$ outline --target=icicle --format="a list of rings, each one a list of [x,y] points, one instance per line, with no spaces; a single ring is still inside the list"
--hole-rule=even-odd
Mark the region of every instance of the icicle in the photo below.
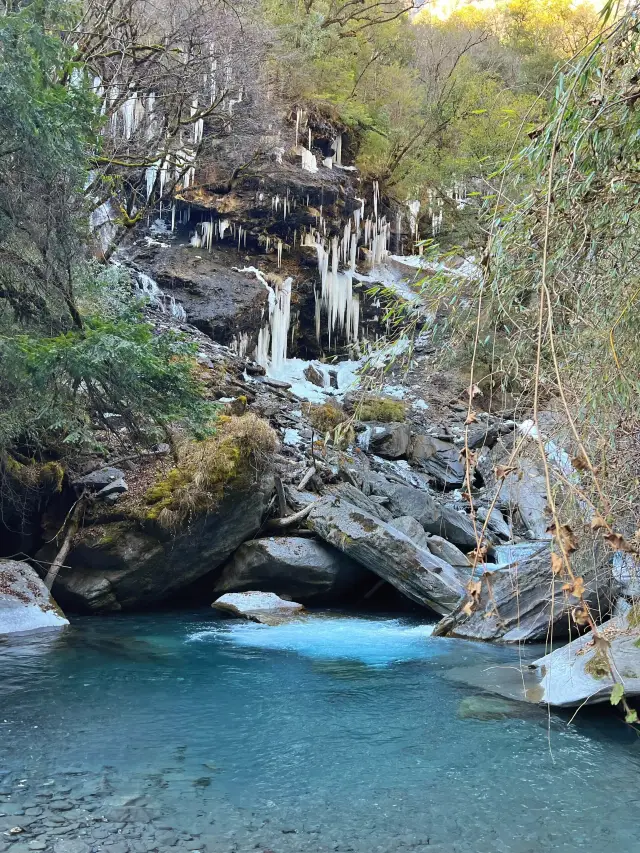
[[[171,224],[171,231],[173,232],[175,231],[176,217],[176,207],[175,202],[173,205],[172,203]]]
[[[277,268],[281,268],[283,244],[282,240],[278,240],[277,245]]]
[[[312,149],[312,136],[311,129],[309,126],[308,131],[308,148],[310,152]]]
[[[342,135],[343,134],[339,133],[336,138],[331,145],[331,150],[334,151],[335,159],[335,163],[338,165],[342,165]]]
[[[302,169],[311,172],[317,172],[318,169],[316,157],[311,151],[303,147],[299,149],[301,156],[301,165]]]
[[[155,184],[156,178],[160,165],[160,161],[156,161],[155,163],[150,166],[146,168],[145,173],[147,196],[147,201],[149,200]]]

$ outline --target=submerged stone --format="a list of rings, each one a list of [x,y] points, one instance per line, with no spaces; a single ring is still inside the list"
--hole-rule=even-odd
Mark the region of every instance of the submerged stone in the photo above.
[[[459,704],[457,715],[460,719],[472,719],[484,721],[505,719],[511,717],[518,717],[522,715],[522,704],[498,697],[477,695],[464,698]]]

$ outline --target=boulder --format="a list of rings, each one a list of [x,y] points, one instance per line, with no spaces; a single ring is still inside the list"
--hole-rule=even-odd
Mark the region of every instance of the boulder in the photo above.
[[[471,562],[466,555],[452,543],[437,535],[431,535],[426,539],[426,544],[431,553],[454,566],[467,567],[471,566]]]
[[[374,423],[369,425],[370,429],[368,440],[368,448],[370,452],[388,459],[397,459],[406,456],[409,448],[411,433],[409,424],[402,422],[389,422],[391,423],[378,424]]]
[[[304,369],[303,373],[306,379],[313,384],[321,388],[324,388],[325,380],[324,373],[311,363]]]
[[[441,536],[447,540],[464,549],[469,550],[476,547],[476,531],[470,517],[464,512],[459,512],[451,507],[443,506],[427,491],[397,484],[391,484],[389,490],[389,508],[393,515],[397,517],[409,515],[418,520],[427,532]],[[495,536],[489,532],[485,539],[492,544],[495,540]]]
[[[105,467],[75,479],[72,484],[76,489],[94,492],[100,492],[115,483],[123,483],[125,488],[120,491],[126,490],[126,484],[124,480],[125,474],[121,469],[113,467]]]
[[[466,474],[464,465],[460,458],[460,451],[452,443],[444,441],[429,435],[420,434],[413,437],[409,453],[409,457],[413,464],[432,477],[440,484],[445,487],[458,487],[464,483]]]
[[[247,591],[247,592],[225,594],[212,603],[212,607],[227,614],[263,624],[273,626],[292,619],[304,612],[304,605],[291,601],[285,600],[270,592]]]
[[[69,622],[60,609],[42,580],[31,566],[26,563],[12,560],[0,560],[0,635],[29,632],[68,626]]]
[[[507,475],[502,482],[499,495],[501,505],[508,505],[512,514],[517,513],[526,534],[532,539],[542,539],[549,536],[546,531],[549,524],[546,480],[543,472],[537,464],[525,458],[520,458],[517,463],[518,469]]]
[[[114,611],[138,608],[168,599],[178,591],[221,566],[243,541],[253,537],[259,529],[274,487],[273,476],[266,472],[252,487],[230,491],[223,499],[215,511],[195,517],[171,534],[152,523],[144,524],[129,518],[107,524],[86,527],[77,537],[54,584],[53,594],[66,608],[81,612]],[[45,560],[52,559],[50,547],[38,554]]]
[[[579,602],[563,590],[563,581],[552,578],[550,548],[545,545],[535,554],[496,571],[485,571],[481,576],[481,589],[479,599],[470,614],[465,609],[467,602],[463,602],[453,614],[442,620],[434,630],[434,635],[444,635],[477,640],[499,640],[504,642],[539,641],[545,640],[552,629],[554,638],[566,638],[576,628],[571,619],[571,611]],[[593,612],[602,613],[610,610],[612,576],[610,566],[601,566],[592,558],[584,561],[581,571],[585,586],[585,599]]]
[[[315,504],[308,517],[308,525],[319,536],[365,566],[414,601],[440,614],[450,613],[456,606],[464,592],[463,583],[456,569],[415,544],[411,539],[394,527],[381,521],[372,514],[339,499],[324,498]]]
[[[603,644],[595,643],[592,631],[540,658],[529,665],[529,676],[533,675],[537,682],[533,685],[529,684],[527,695],[528,700],[557,707],[568,707],[608,700],[615,683],[611,676],[611,666],[622,684],[626,698],[640,695],[640,622],[637,609],[633,608],[628,614],[614,618],[599,627],[598,633],[604,640]]]
[[[393,517],[389,510],[373,499],[349,483],[341,483],[326,489],[329,493],[345,499],[349,503],[359,507],[385,521],[390,522]]]
[[[341,552],[321,541],[293,536],[283,536],[251,540],[242,544],[234,553],[215,586],[214,592],[218,594],[258,590],[292,598],[305,604],[318,603],[333,604],[342,602],[365,588],[371,573]]]
[[[484,524],[488,517],[487,528],[501,538],[508,540],[511,538],[511,530],[499,509],[494,506],[490,513],[487,507],[479,507],[477,511],[477,519]]]
[[[511,699],[553,707],[574,707],[608,701],[615,683],[611,676],[611,666],[616,674],[616,680],[622,684],[626,698],[640,695],[640,623],[637,609],[633,608],[632,612],[615,617],[599,626],[598,631],[600,640],[596,641],[591,631],[544,656],[524,664],[519,668],[512,665],[490,667],[457,667],[447,673],[447,678]]]
[[[421,524],[414,518],[410,516],[402,516],[391,521],[392,526],[399,530],[411,539],[419,548],[432,550],[428,548],[428,538]]]

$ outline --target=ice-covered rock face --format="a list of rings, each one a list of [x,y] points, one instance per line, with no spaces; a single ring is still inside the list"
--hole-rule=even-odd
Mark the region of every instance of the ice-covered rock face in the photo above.
[[[27,632],[64,627],[69,623],[41,579],[28,564],[11,560],[2,560],[0,564],[0,635]]]

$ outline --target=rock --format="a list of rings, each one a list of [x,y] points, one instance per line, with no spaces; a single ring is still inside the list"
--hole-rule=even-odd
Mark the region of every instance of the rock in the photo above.
[[[500,436],[510,432],[515,428],[515,421],[506,420],[492,423],[489,422],[479,423],[468,428],[467,439],[467,444],[470,449],[476,449],[484,446],[490,448],[494,446]]]
[[[417,545],[423,549],[428,549],[428,538],[421,524],[414,518],[410,516],[402,516],[391,521],[392,526],[399,530],[411,539]]]
[[[397,459],[406,456],[409,447],[411,432],[409,424],[401,422],[392,422],[383,424],[370,424],[370,431],[368,442],[368,448],[370,452],[389,459]]]
[[[570,643],[533,662],[529,667],[528,677],[535,677],[535,685],[529,683],[525,699],[557,707],[568,707],[608,700],[614,684],[609,667],[610,662],[623,685],[625,698],[640,695],[640,623],[637,610],[633,608],[629,614],[613,618],[599,627],[598,632],[609,644],[607,654],[594,643],[593,633],[589,632]]]
[[[323,542],[294,536],[259,538],[243,543],[235,552],[225,567],[221,576],[214,589],[216,596],[224,593],[258,590],[292,598],[303,603],[338,603],[362,590],[366,585],[369,572],[340,552]]]
[[[543,546],[536,554],[496,571],[484,571],[479,602],[471,614],[466,614],[463,609],[465,602],[450,616],[442,620],[434,631],[434,635],[445,635],[468,639],[512,642],[544,640],[553,625],[553,639],[568,637],[571,629],[570,611],[579,603],[562,589],[563,583],[557,580],[552,586],[552,578],[549,546]],[[580,569],[585,585],[585,599],[594,612],[608,612],[610,608],[611,584],[612,580],[610,566],[598,566],[592,555]]]
[[[53,846],[54,853],[91,853],[91,847],[83,841],[78,839],[58,839]]]
[[[426,550],[420,548],[399,530],[381,521],[372,514],[338,499],[326,499],[319,500],[313,507],[308,518],[308,526],[326,541],[343,551],[416,602],[441,614],[449,613],[455,608],[464,590],[461,579],[455,569]]]
[[[270,377],[265,376],[260,379],[261,383],[277,390],[286,390],[292,387],[291,383],[281,380],[274,379]]]
[[[437,535],[430,535],[427,540],[427,547],[434,555],[444,560],[454,566],[469,567],[471,563],[467,556],[458,548],[452,543]]]
[[[390,522],[393,516],[386,508],[349,483],[341,483],[326,489],[329,493],[345,499],[349,503],[359,507],[372,514],[384,521]]]
[[[324,375],[319,369],[312,364],[310,364],[304,369],[303,373],[306,379],[313,384],[323,389],[325,380]]]
[[[391,484],[389,491],[389,508],[395,517],[409,515],[416,519],[424,528],[427,532],[438,535],[462,548],[468,550],[476,547],[476,533],[473,523],[467,514],[439,504],[431,494],[424,490],[396,484]],[[493,534],[489,533],[486,539],[490,542],[496,541]]]
[[[64,627],[70,624],[58,606],[44,583],[32,567],[25,563],[11,560],[0,560],[0,635]]]
[[[534,539],[543,539],[549,536],[546,532],[549,521],[547,514],[547,492],[545,476],[538,465],[525,458],[518,459],[518,470],[507,475],[502,482],[500,493],[501,503],[510,505],[512,511],[516,510],[528,536]]]
[[[436,480],[445,487],[455,487],[460,486],[464,483],[466,474],[465,467],[460,458],[460,450],[450,443],[428,435],[420,434],[413,437],[409,453],[409,457],[413,464]]]
[[[95,492],[99,492],[115,482],[124,481],[125,474],[121,469],[113,467],[105,467],[75,479],[72,484],[75,489],[85,490]]]
[[[107,485],[98,491],[96,497],[103,499],[124,493],[128,491],[128,487],[124,479],[120,478]]]
[[[273,476],[267,471],[251,486],[233,490],[226,494],[216,510],[193,518],[171,534],[152,525],[143,526],[130,519],[96,528],[86,527],[76,540],[54,584],[54,594],[63,604],[80,612],[113,611],[133,608],[164,600],[177,590],[198,580],[222,565],[242,542],[253,537],[259,529],[274,487]],[[50,559],[50,552],[42,550],[43,559]]]
[[[289,620],[304,611],[303,605],[298,603],[281,599],[273,593],[268,592],[248,591],[239,593],[229,593],[222,596],[212,604],[212,608],[252,621],[268,625],[276,625]]]
[[[246,373],[250,376],[266,376],[266,371],[265,367],[254,362],[247,362],[244,368]]]
[[[519,703],[495,696],[470,696],[464,698],[459,704],[457,715],[460,719],[473,719],[483,721],[498,720],[522,716],[523,706]]]
[[[477,517],[482,524],[489,518],[487,528],[495,533],[500,537],[507,540],[511,539],[511,530],[509,526],[506,522],[501,512],[494,506],[489,516],[488,508],[483,507],[479,507],[477,511]]]

